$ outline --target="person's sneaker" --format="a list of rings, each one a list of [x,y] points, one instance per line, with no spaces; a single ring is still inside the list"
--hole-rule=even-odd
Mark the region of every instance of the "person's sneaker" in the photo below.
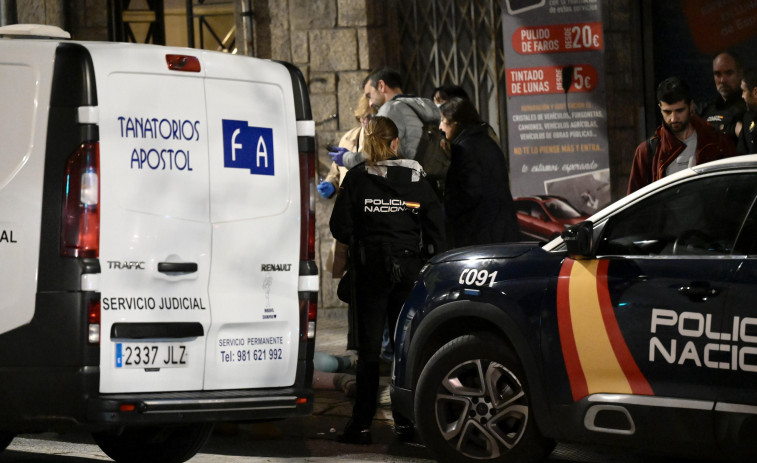
[[[361,428],[350,421],[345,428],[343,433],[337,437],[337,442],[364,445],[368,445],[372,444],[372,437],[370,428]]]
[[[393,427],[393,431],[396,439],[401,442],[410,442],[413,440],[415,432],[414,426],[411,424],[395,424]]]

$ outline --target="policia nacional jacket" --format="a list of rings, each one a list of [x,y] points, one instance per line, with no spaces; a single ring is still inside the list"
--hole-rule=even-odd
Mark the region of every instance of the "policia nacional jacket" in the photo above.
[[[389,247],[393,253],[412,252],[428,257],[445,249],[444,222],[441,204],[425,177],[421,167],[415,160],[395,159],[379,162],[374,165],[362,162],[348,172],[339,190],[330,221],[330,228],[334,237],[341,242],[371,247]]]

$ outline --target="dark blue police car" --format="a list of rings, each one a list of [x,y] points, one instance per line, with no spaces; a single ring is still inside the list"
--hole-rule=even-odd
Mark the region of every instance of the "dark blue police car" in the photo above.
[[[546,244],[529,243],[463,248],[437,256],[425,267],[402,311],[397,326],[391,396],[396,412],[413,420],[423,441],[441,462],[527,462],[543,460],[557,441],[610,444],[677,454],[715,455],[747,460],[757,454],[757,156],[744,156],[703,165],[671,176],[619,201]]]

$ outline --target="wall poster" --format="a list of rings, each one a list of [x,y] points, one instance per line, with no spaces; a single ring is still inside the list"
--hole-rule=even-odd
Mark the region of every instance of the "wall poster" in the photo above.
[[[603,58],[604,42],[599,0],[506,0],[506,9],[503,14],[507,95],[508,139],[511,188],[514,197],[533,195],[555,195],[563,198],[583,214],[590,215],[611,202]],[[567,93],[562,85],[570,80]]]

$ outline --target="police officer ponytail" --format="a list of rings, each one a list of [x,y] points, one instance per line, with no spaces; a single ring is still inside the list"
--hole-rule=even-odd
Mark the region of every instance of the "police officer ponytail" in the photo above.
[[[371,119],[366,126],[364,151],[367,157],[367,162],[371,164],[381,161],[400,157],[397,152],[398,142],[398,129],[392,120],[386,117],[380,116],[376,116]],[[397,145],[392,146],[394,140],[397,140]]]

